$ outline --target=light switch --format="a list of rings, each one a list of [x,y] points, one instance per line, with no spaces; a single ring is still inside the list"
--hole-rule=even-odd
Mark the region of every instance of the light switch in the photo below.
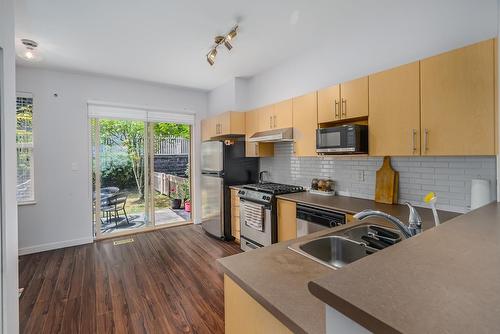
[[[71,164],[71,167],[72,171],[78,171],[79,169],[78,163],[74,162]]]
[[[364,182],[364,172],[363,170],[359,170],[358,173],[358,182]]]

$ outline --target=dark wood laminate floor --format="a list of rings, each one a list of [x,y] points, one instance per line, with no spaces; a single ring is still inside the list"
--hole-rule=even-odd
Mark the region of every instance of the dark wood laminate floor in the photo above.
[[[112,239],[86,245],[24,256],[20,257],[20,287],[26,287],[20,300],[20,333],[219,333],[224,333],[223,277],[214,260],[240,252],[238,245],[219,241],[207,236],[199,226],[189,225],[133,235],[135,242],[114,247]]]

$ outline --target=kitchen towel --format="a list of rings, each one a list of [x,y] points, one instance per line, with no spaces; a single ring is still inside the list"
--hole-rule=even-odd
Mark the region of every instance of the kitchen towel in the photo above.
[[[244,211],[244,224],[249,227],[262,232],[264,231],[264,210],[262,205],[257,204],[244,201],[240,205]]]

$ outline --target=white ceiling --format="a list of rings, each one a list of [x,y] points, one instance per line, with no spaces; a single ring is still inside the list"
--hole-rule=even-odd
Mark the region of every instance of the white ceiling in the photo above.
[[[321,43],[327,34],[334,34],[332,16],[335,7],[333,0],[231,0],[106,0],[69,1],[65,0],[17,0],[16,25],[16,39],[29,38],[38,42],[42,60],[32,66],[66,69],[103,74],[204,89],[212,89],[235,77],[249,77]],[[231,51],[220,49],[215,66],[210,67],[205,58],[215,35],[226,33],[238,21],[240,25],[240,32]],[[17,63],[26,64],[21,58]]]

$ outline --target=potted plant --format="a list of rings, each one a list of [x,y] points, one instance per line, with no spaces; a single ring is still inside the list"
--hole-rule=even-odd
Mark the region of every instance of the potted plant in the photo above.
[[[184,204],[184,209],[186,212],[190,212],[191,210],[190,196],[190,192],[189,181],[186,180],[186,181],[180,184],[179,187],[178,192],[179,190],[180,195],[179,197],[183,200]]]
[[[175,186],[170,189],[171,207],[173,209],[179,209],[181,208],[182,200],[179,193],[178,189]]]

